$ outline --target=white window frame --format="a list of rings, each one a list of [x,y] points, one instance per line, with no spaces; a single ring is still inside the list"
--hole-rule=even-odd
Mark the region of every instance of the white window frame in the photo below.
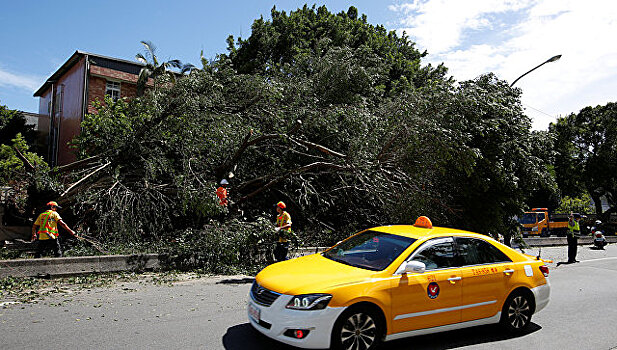
[[[118,100],[121,96],[121,82],[117,81],[107,80],[106,83],[106,88],[105,95],[110,97],[114,102]]]

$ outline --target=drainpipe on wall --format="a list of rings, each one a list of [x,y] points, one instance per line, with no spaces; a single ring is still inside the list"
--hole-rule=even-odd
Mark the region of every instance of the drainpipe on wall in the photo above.
[[[54,84],[52,81],[51,86],[51,90],[49,108],[50,125],[48,137],[48,160],[52,168],[54,166],[53,151],[54,148],[53,145],[55,141],[54,132],[54,103],[55,99],[54,88]]]
[[[86,54],[85,57],[84,81],[83,88],[84,86],[83,93],[83,102],[82,109],[83,111],[81,117],[81,121],[82,123],[88,111],[88,101],[89,79],[89,74],[90,68],[89,59],[89,55]],[[81,126],[80,124],[80,131],[83,131]]]
[[[55,144],[55,162],[54,166],[58,165],[59,161],[58,162],[59,154],[59,142],[61,131],[61,125],[63,117],[63,111],[64,93],[64,89],[65,85],[63,84],[57,84],[56,89],[56,95],[60,92],[60,100],[58,106],[58,121],[57,136]]]

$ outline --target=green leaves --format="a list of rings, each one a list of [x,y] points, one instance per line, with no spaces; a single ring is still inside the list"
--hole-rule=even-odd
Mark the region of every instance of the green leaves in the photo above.
[[[555,168],[558,184],[564,195],[578,197],[585,192],[590,195],[596,205],[596,212],[600,215],[603,211],[601,205],[602,197],[606,198],[610,207],[609,213],[617,210],[615,201],[612,199],[617,190],[617,103],[609,103],[603,106],[583,108],[578,114],[572,114],[558,119],[556,123],[550,125],[549,130],[555,138]]]
[[[523,114],[518,91],[490,74],[457,85],[445,78],[446,67],[421,66],[420,60],[425,54],[417,51],[407,37],[387,32],[383,26],[371,26],[351,8],[347,13],[330,14],[325,7],[305,7],[289,14],[273,9],[271,21],[256,19],[249,39],[238,39],[237,49],[230,37],[230,51],[211,63],[202,57],[202,68],[180,78],[173,84],[160,84],[132,102],[106,102],[95,116],[87,116],[77,146],[84,157],[98,154],[111,163],[108,172],[82,194],[82,212],[96,211],[96,226],[103,232],[117,232],[123,237],[159,240],[172,232],[194,232],[209,224],[208,233],[217,232],[211,221],[247,225],[256,218],[274,216],[272,205],[281,200],[286,201],[297,232],[350,229],[345,234],[360,228],[390,223],[412,223],[419,215],[428,215],[436,225],[464,228],[480,232],[507,233],[532,191],[551,188],[550,143],[538,142],[541,136],[532,134],[530,119]],[[213,193],[222,178],[229,180],[230,207],[220,208]],[[148,70],[162,79],[166,67],[179,67],[177,60],[154,65],[151,60]],[[333,243],[342,230],[327,236],[315,234],[325,244]],[[155,51],[149,49],[143,59],[151,59]],[[306,240],[315,242],[309,232]]]
[[[30,150],[35,134],[32,127],[25,124],[25,120],[21,112],[10,110],[4,106],[0,106],[0,186],[11,186],[11,194],[7,202],[19,212],[24,212],[30,199],[29,192],[48,190],[57,186],[48,173],[50,169],[44,159]]]
[[[374,26],[367,23],[365,14],[358,19],[356,7],[351,6],[347,13],[331,14],[324,5],[318,8],[305,6],[288,14],[272,8],[270,22],[259,19],[254,21],[251,36],[246,40],[238,39],[236,48],[232,36],[228,38],[228,55],[237,71],[241,73],[271,75],[286,71],[288,65],[302,67],[303,74],[312,75],[311,64],[305,65],[299,62],[306,62],[308,58],[313,59],[323,57],[332,50],[341,49],[360,50],[378,57],[384,73],[384,78],[373,82],[373,86],[384,85],[387,91],[423,86],[429,78],[443,80],[445,76],[445,68],[434,69],[430,65],[420,69],[420,58],[426,55],[417,51],[406,36],[400,37],[393,32],[387,32],[383,26]]]

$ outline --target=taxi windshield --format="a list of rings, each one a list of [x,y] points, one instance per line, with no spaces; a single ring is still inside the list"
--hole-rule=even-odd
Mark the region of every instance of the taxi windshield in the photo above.
[[[327,258],[345,264],[360,268],[377,271],[383,270],[388,266],[416,240],[416,239],[369,230],[358,234],[338,244],[322,254]]]

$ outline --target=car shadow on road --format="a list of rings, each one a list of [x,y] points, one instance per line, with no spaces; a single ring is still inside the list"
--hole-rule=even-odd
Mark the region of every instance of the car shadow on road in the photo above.
[[[232,278],[228,279],[224,279],[216,283],[217,284],[250,284],[254,282],[255,280],[255,278]]]
[[[426,335],[413,337],[392,341],[387,343],[388,350],[406,350],[412,348],[415,350],[437,350],[454,349],[462,347],[480,344],[496,342],[524,336],[539,331],[542,327],[532,322],[529,326],[522,334],[514,335],[507,333],[498,325],[492,325],[478,326],[464,329]]]
[[[406,350],[412,348],[415,350],[444,350],[486,343],[496,342],[525,336],[533,333],[539,331],[542,327],[532,322],[529,326],[526,331],[518,335],[512,335],[505,332],[497,325],[492,325],[480,326],[464,329],[428,335],[412,337],[388,342],[381,349],[396,350]],[[228,350],[268,350],[272,349],[289,350],[295,350],[299,348],[286,345],[275,341],[257,332],[249,323],[229,327],[222,340],[224,348]]]
[[[248,323],[245,323],[228,328],[222,340],[223,345],[226,350],[274,350],[272,349],[281,350],[295,350],[299,348],[286,345],[268,338],[257,331]]]

